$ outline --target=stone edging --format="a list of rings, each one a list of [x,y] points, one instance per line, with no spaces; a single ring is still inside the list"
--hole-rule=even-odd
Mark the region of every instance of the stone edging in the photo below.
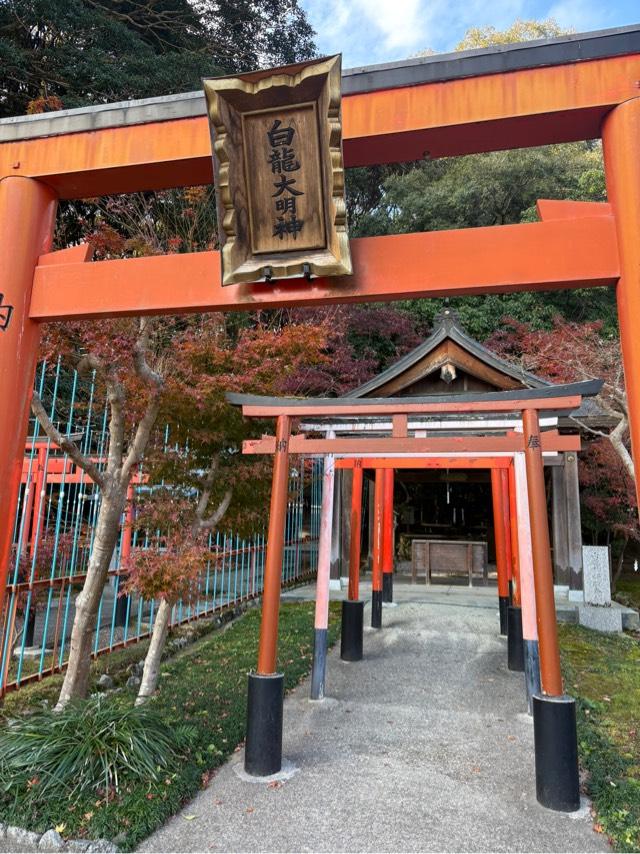
[[[118,854],[119,850],[115,844],[106,839],[90,840],[66,840],[53,828],[41,834],[3,823],[0,823],[0,838],[37,851],[50,852],[86,852],[86,854]]]

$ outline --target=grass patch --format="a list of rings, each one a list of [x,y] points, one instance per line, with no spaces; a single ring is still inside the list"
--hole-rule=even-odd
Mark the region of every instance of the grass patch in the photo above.
[[[633,636],[610,636],[567,624],[559,626],[562,657],[567,689],[577,700],[579,750],[581,765],[588,772],[587,788],[595,808],[599,829],[609,836],[615,849],[619,851],[638,851],[640,847],[640,642]]]
[[[253,610],[220,632],[204,637],[162,664],[159,694],[149,704],[168,726],[175,728],[189,725],[193,730],[188,754],[154,781],[145,778],[129,780],[122,785],[118,794],[107,799],[86,791],[74,802],[61,798],[36,799],[31,791],[6,793],[0,799],[0,820],[41,832],[64,823],[64,837],[113,838],[122,849],[131,849],[175,813],[207,783],[213,771],[226,760],[245,736],[247,672],[255,667],[260,617],[259,610]],[[281,606],[278,666],[285,672],[285,689],[292,689],[310,670],[313,648],[313,603],[294,603]],[[331,603],[328,641],[333,645],[339,634],[339,603]],[[30,693],[32,709],[41,699],[33,689]],[[112,702],[123,702],[120,695]]]
[[[616,585],[615,599],[621,603],[636,610],[640,609],[640,572],[625,572],[620,577]]]

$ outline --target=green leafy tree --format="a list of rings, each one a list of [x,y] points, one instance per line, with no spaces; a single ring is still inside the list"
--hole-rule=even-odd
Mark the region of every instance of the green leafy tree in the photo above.
[[[535,201],[540,198],[605,201],[606,195],[600,142],[585,142],[496,152],[366,169],[350,170],[347,177],[348,208],[352,233],[359,236],[466,228],[536,221]],[[471,335],[484,339],[494,332],[503,316],[508,315],[539,328],[551,328],[554,316],[559,312],[571,321],[603,321],[606,332],[615,333],[617,323],[614,296],[610,289],[604,289],[468,297],[451,300]],[[552,19],[544,21],[519,20],[501,32],[491,27],[470,29],[455,49],[460,50],[559,36],[566,32]],[[400,306],[415,315],[417,328],[428,327],[443,304],[438,300],[416,300]]]
[[[501,45],[550,38],[560,37],[574,31],[562,27],[552,18],[541,21],[530,19],[518,19],[508,27],[503,30],[498,30],[492,26],[470,28],[456,46],[457,51]]]
[[[202,76],[292,62],[315,55],[313,31],[297,0],[263,0],[204,0],[198,3],[187,0],[4,0],[0,5],[0,116],[7,116],[200,89]]]

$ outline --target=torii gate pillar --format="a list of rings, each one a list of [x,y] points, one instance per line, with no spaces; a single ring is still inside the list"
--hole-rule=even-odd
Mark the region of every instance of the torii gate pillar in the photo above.
[[[607,193],[614,212],[620,267],[620,275],[616,288],[619,324],[633,458],[637,468],[640,457],[640,336],[637,331],[640,314],[640,238],[638,227],[640,220],[640,98],[633,98],[615,107],[607,116],[602,127],[602,135]],[[636,494],[640,496],[640,481],[636,477]]]
[[[23,456],[40,336],[40,325],[29,318],[33,277],[39,256],[50,251],[54,229],[57,200],[53,191],[41,182],[26,177],[10,176],[0,180],[0,274],[0,410],[0,448],[0,592],[0,601],[5,590],[10,561],[13,533],[13,522],[20,486]]]

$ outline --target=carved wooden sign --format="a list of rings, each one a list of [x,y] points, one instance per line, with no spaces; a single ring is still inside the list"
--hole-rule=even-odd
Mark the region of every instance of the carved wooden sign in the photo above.
[[[223,285],[305,275],[334,276],[352,273],[346,222],[341,134],[341,66],[340,55],[270,70],[203,80],[211,128]]]

